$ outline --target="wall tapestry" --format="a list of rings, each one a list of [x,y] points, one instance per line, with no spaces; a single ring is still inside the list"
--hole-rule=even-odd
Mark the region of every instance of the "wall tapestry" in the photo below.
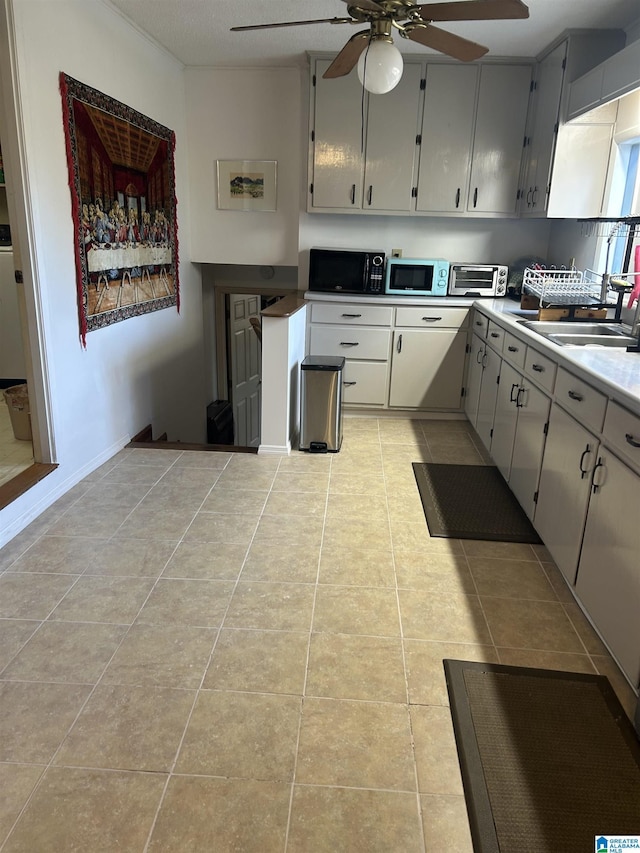
[[[86,333],[128,318],[175,305],[179,309],[178,251],[174,162],[175,133],[120,102],[62,73],[60,79],[75,240],[74,244],[81,343],[86,347]]]

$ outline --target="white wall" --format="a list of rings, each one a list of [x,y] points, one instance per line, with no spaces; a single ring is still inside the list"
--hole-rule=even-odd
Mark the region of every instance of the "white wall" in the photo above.
[[[139,430],[150,422],[158,433],[166,431],[170,440],[203,441],[206,427],[200,274],[189,261],[191,255],[184,81],[183,66],[132,27],[119,14],[99,0],[7,0],[14,16],[20,98],[24,125],[26,177],[33,190],[31,197],[44,348],[50,376],[52,415],[58,469],[0,513],[0,545],[57,496],[124,445]],[[172,308],[133,318],[88,334],[86,351],[80,345],[76,296],[72,222],[58,77],[61,70],[176,131],[176,179],[180,249],[181,311]]]
[[[205,263],[241,264],[296,265],[301,151],[299,141],[300,115],[300,70],[296,68],[248,68],[231,69],[189,68],[185,70],[191,198],[192,246],[193,260]],[[242,160],[277,160],[277,208],[275,212],[252,212],[220,210],[217,206],[216,160]]]

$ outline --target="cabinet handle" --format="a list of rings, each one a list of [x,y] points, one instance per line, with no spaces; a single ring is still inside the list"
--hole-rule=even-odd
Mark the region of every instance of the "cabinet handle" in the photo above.
[[[437,322],[442,320],[443,319],[441,316],[433,317],[428,316],[424,316],[423,315],[422,320],[426,322]]]
[[[510,395],[510,402],[515,402],[517,405],[517,394],[515,398],[514,396],[514,390],[515,388],[519,388],[519,384],[517,383],[513,383],[511,388]]]
[[[355,385],[358,383],[355,381],[343,381],[343,385],[346,387],[350,387]]]
[[[456,193],[455,200],[455,208],[459,208],[461,193],[461,192],[460,188],[458,188]]]
[[[519,347],[514,347],[516,346],[509,345],[508,347],[508,351],[511,352],[517,352],[519,351]]]
[[[500,334],[496,332],[491,332],[490,335],[492,338],[496,338],[500,337]]]
[[[359,345],[359,342],[358,342],[341,341],[339,345],[349,347],[354,347]]]
[[[475,208],[477,204],[478,194],[478,190],[477,186],[474,190],[473,203],[473,207]]]
[[[363,316],[360,314],[356,314],[344,313],[340,316],[347,318],[360,318]]]
[[[368,204],[371,205],[372,203],[372,185],[370,185],[368,191]]]
[[[584,479],[588,472],[587,470],[583,468],[583,463],[586,456],[591,452],[589,443],[587,444],[584,451],[581,455],[579,463],[579,469],[581,473],[581,479]]]
[[[578,402],[582,402],[584,398],[583,395],[580,394],[572,390],[568,390],[568,396],[573,400]]]
[[[593,470],[592,479],[592,490],[594,494],[600,489],[604,482],[598,483],[595,482],[596,474],[599,469],[605,467],[600,456]]]
[[[527,207],[531,207],[532,202],[531,201],[531,197],[533,192],[532,188],[530,188],[527,193],[526,199]]]
[[[352,184],[351,193],[351,204],[354,205],[355,201],[356,183]]]
[[[396,348],[398,353],[400,353],[402,348],[402,335],[401,333],[398,337],[397,346]]]
[[[545,372],[545,368],[543,365],[537,364],[533,364],[532,367],[533,370],[540,373]]]
[[[487,351],[485,351],[482,357],[482,366],[485,370],[488,359],[488,355]]]
[[[537,199],[538,187],[536,186],[533,191],[532,198],[532,206],[536,207],[535,206],[537,202]]]
[[[516,406],[516,408],[522,408],[524,404],[521,401],[521,394],[525,394],[525,388],[523,387],[519,387],[518,393],[517,393],[515,402]]]
[[[628,444],[635,448],[640,448],[640,442],[634,439],[634,438],[632,434],[625,434],[625,438]]]
[[[476,361],[480,365],[484,356],[484,349],[480,348],[477,353]]]

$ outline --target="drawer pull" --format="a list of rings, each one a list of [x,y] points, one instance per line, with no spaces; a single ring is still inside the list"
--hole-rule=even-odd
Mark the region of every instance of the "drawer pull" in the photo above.
[[[483,326],[483,322],[478,320],[476,322],[475,320],[475,325],[479,327]]]
[[[539,364],[533,364],[532,367],[533,370],[540,373],[545,372],[545,368],[543,365]]]
[[[509,345],[508,347],[508,351],[511,352],[517,352],[519,351],[519,347],[513,346],[514,345]]]
[[[347,318],[361,318],[362,314],[343,313],[341,316]]]
[[[492,338],[496,338],[500,337],[500,334],[496,332],[489,333]]]
[[[443,319],[441,316],[435,317],[424,316],[423,315],[422,320],[426,322],[437,322],[442,320]]]
[[[626,435],[625,433],[625,438],[628,444],[635,448],[640,448],[640,441],[635,440],[632,434],[627,433]]]
[[[358,342],[341,341],[339,345],[349,347],[354,347],[359,345],[359,342]]]
[[[572,390],[568,390],[568,396],[573,400],[578,402],[582,402],[584,399],[583,395],[580,394]]]
[[[343,381],[343,384],[345,387],[349,387],[354,386],[358,383],[355,381]]]

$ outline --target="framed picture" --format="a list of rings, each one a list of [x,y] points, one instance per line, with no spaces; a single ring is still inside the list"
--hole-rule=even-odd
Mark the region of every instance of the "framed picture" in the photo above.
[[[276,211],[276,183],[277,161],[247,160],[217,160],[217,188],[219,209],[253,211]]]

